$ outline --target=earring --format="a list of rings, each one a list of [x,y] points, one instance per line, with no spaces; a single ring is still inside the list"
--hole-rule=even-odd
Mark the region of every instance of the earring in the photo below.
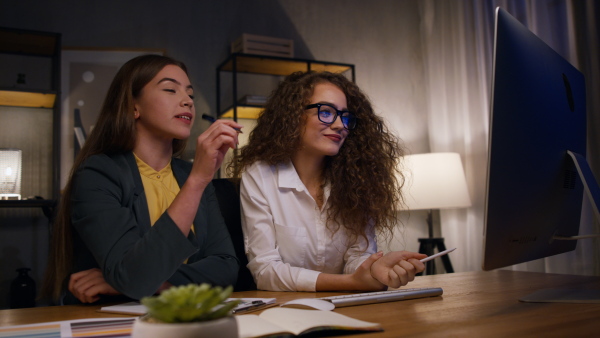
[[[139,112],[135,111],[134,114],[134,118],[137,119],[138,119],[139,115]]]

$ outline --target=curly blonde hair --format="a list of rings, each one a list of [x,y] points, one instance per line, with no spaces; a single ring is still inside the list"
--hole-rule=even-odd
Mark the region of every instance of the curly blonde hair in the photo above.
[[[286,77],[272,93],[257,121],[256,126],[249,136],[249,142],[234,157],[228,168],[229,173],[238,180],[245,169],[259,160],[271,165],[288,162],[301,146],[301,140],[307,116],[305,107],[309,103],[315,87],[319,83],[328,82],[340,88],[346,96],[348,110],[354,113],[357,118],[357,125],[348,135],[338,154],[327,158],[323,174],[324,179],[331,187],[327,220],[327,226],[333,231],[339,230],[340,224],[347,230],[353,239],[360,237],[367,239],[367,229],[369,224],[373,224],[376,231],[389,239],[393,233],[398,210],[403,201],[400,189],[404,183],[404,177],[398,167],[404,151],[401,141],[389,131],[381,117],[376,115],[368,99],[358,86],[341,74],[326,72],[296,72]],[[337,224],[337,228],[331,229],[331,224]]]

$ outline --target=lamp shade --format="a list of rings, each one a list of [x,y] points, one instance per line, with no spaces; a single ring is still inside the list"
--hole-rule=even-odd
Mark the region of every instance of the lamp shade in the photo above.
[[[21,185],[21,174],[22,152],[18,149],[8,149],[0,148],[0,198],[11,198],[9,197],[20,199]]]
[[[406,205],[403,208],[410,210],[455,208],[468,207],[471,203],[461,160],[459,153],[427,153],[425,154],[408,155],[404,157],[404,172],[406,180],[402,191]]]

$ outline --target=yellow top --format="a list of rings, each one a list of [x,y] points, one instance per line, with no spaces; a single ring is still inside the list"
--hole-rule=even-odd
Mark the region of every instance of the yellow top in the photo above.
[[[134,154],[138,168],[140,172],[149,210],[151,225],[154,225],[158,219],[167,209],[176,197],[180,190],[179,186],[173,174],[170,162],[165,168],[164,168],[157,172],[155,170]],[[194,230],[192,224],[191,231]]]

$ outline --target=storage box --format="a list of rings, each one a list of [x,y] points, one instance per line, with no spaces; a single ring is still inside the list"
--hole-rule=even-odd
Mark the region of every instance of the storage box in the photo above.
[[[231,44],[231,53],[238,53],[253,54],[285,57],[293,58],[294,52],[293,40],[248,34],[245,33]]]

